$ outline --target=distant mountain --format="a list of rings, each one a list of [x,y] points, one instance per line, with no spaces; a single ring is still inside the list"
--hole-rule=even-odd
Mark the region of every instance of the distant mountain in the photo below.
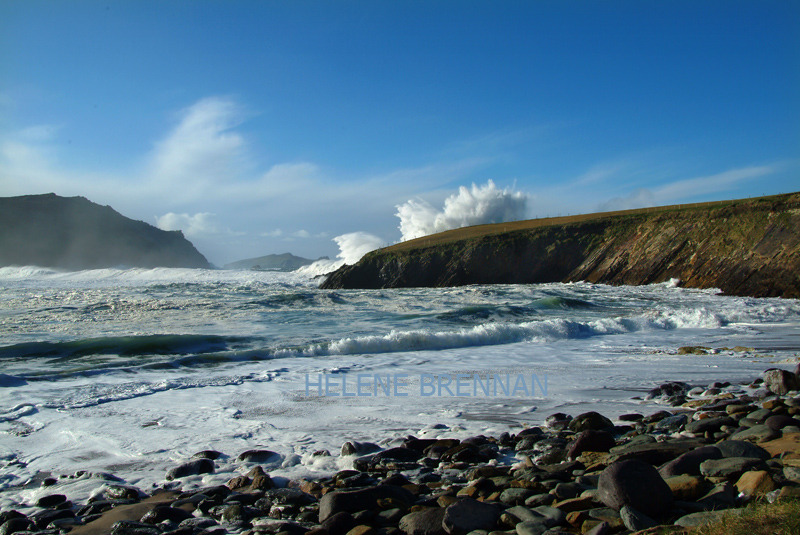
[[[122,266],[131,267],[165,267],[210,268],[209,263],[179,231],[164,231],[144,222],[133,220],[123,216],[108,206],[101,206],[82,197],[62,197],[52,194],[0,198],[0,266],[17,265],[33,265],[74,270]]]
[[[224,265],[224,269],[241,269],[267,271],[293,271],[301,267],[312,264],[315,260],[299,257],[287,252],[282,254],[272,254],[264,256],[242,260]],[[327,257],[323,257],[320,259],[327,259]]]

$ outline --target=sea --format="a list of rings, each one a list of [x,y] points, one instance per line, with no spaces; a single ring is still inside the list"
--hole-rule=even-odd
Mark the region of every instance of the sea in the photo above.
[[[111,484],[129,484],[147,492],[167,484],[188,488],[219,484],[250,469],[238,456],[249,449],[275,452],[265,467],[277,482],[304,477],[322,477],[351,466],[353,457],[340,455],[345,441],[372,442],[387,448],[407,437],[463,437],[517,432],[559,412],[575,415],[594,410],[613,419],[625,413],[649,414],[671,407],[659,399],[647,399],[650,390],[667,381],[682,381],[694,388],[725,381],[742,390],[770,366],[793,370],[800,355],[800,300],[723,296],[715,289],[683,289],[678,281],[637,287],[588,284],[484,285],[449,288],[358,290],[319,289],[320,280],[297,273],[186,269],[109,269],[69,272],[33,267],[0,267],[0,509],[25,509],[40,496],[57,492],[82,502]],[[214,473],[167,483],[166,472],[204,449],[222,452]],[[697,355],[678,350],[688,345],[709,348]],[[48,476],[57,484],[42,487]]]

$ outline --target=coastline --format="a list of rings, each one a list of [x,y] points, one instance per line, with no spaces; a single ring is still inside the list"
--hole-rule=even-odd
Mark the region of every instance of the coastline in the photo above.
[[[630,532],[651,523],[677,525],[714,519],[718,514],[708,510],[739,508],[752,499],[800,497],[800,366],[793,372],[770,372],[746,385],[715,384],[689,390],[686,384],[667,382],[647,395],[660,401],[664,408],[651,414],[621,415],[614,423],[593,411],[568,417],[563,414],[549,415],[544,426],[534,426],[513,434],[444,439],[411,437],[387,445],[345,442],[340,457],[350,460],[353,467],[321,479],[288,480],[268,475],[279,455],[266,449],[239,453],[240,473],[222,485],[202,487],[203,476],[215,472],[215,460],[237,452],[202,451],[170,471],[160,489],[137,489],[109,474],[40,475],[29,484],[35,501],[22,517],[7,510],[0,513],[3,522],[13,522],[8,528],[26,526],[85,535],[96,533],[285,533],[295,535],[311,531],[318,535],[356,535],[381,534],[434,535],[500,531],[522,535],[570,532]],[[637,501],[636,493],[625,489],[625,469],[615,480],[609,474],[621,466],[647,472],[653,488],[661,488],[662,497],[648,503]],[[93,481],[98,490],[86,503],[72,504],[58,490],[62,483],[81,478]],[[330,452],[319,451],[319,457],[336,456]]]

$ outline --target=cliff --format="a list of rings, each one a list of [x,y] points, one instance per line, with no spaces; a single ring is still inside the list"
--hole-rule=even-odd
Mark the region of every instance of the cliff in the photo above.
[[[109,207],[96,204],[82,197],[61,197],[53,194],[0,198],[0,266],[17,265],[33,265],[75,270],[122,266],[135,267],[174,267],[209,268],[209,263],[179,231],[164,231],[146,223],[126,218]]]
[[[340,268],[324,281],[322,288],[367,288],[455,286],[473,284],[569,282],[584,281],[617,285],[639,285],[679,279],[682,286],[701,288],[718,288],[727,294],[747,296],[776,296],[800,298],[800,192],[770,197],[544,219],[458,229],[402,243],[369,253],[356,264]]]

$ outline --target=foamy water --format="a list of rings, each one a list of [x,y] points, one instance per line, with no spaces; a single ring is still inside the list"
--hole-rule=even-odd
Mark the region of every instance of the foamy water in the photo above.
[[[770,366],[793,367],[800,337],[800,302],[793,300],[737,298],[665,284],[642,287],[614,287],[586,284],[480,286],[446,289],[356,290],[319,290],[316,282],[298,274],[200,270],[98,270],[70,273],[30,267],[0,269],[0,508],[19,507],[52,490],[29,484],[37,475],[109,472],[145,490],[163,484],[166,471],[201,450],[215,449],[228,455],[217,461],[217,473],[180,482],[186,486],[223,482],[244,467],[235,457],[245,450],[264,448],[280,454],[268,468],[276,476],[326,475],[353,461],[338,454],[344,440],[397,440],[408,435],[463,436],[495,433],[541,423],[549,413],[597,410],[612,417],[628,412],[655,412],[654,403],[633,399],[663,381],[679,380],[702,386],[717,380],[748,381]],[[102,480],[86,475],[59,483],[58,490],[79,501],[103,486]],[[749,347],[753,350],[720,350],[708,355],[678,355],[676,349],[687,344],[718,348]],[[491,390],[488,380],[506,381]],[[331,457],[311,455],[327,448]]]

